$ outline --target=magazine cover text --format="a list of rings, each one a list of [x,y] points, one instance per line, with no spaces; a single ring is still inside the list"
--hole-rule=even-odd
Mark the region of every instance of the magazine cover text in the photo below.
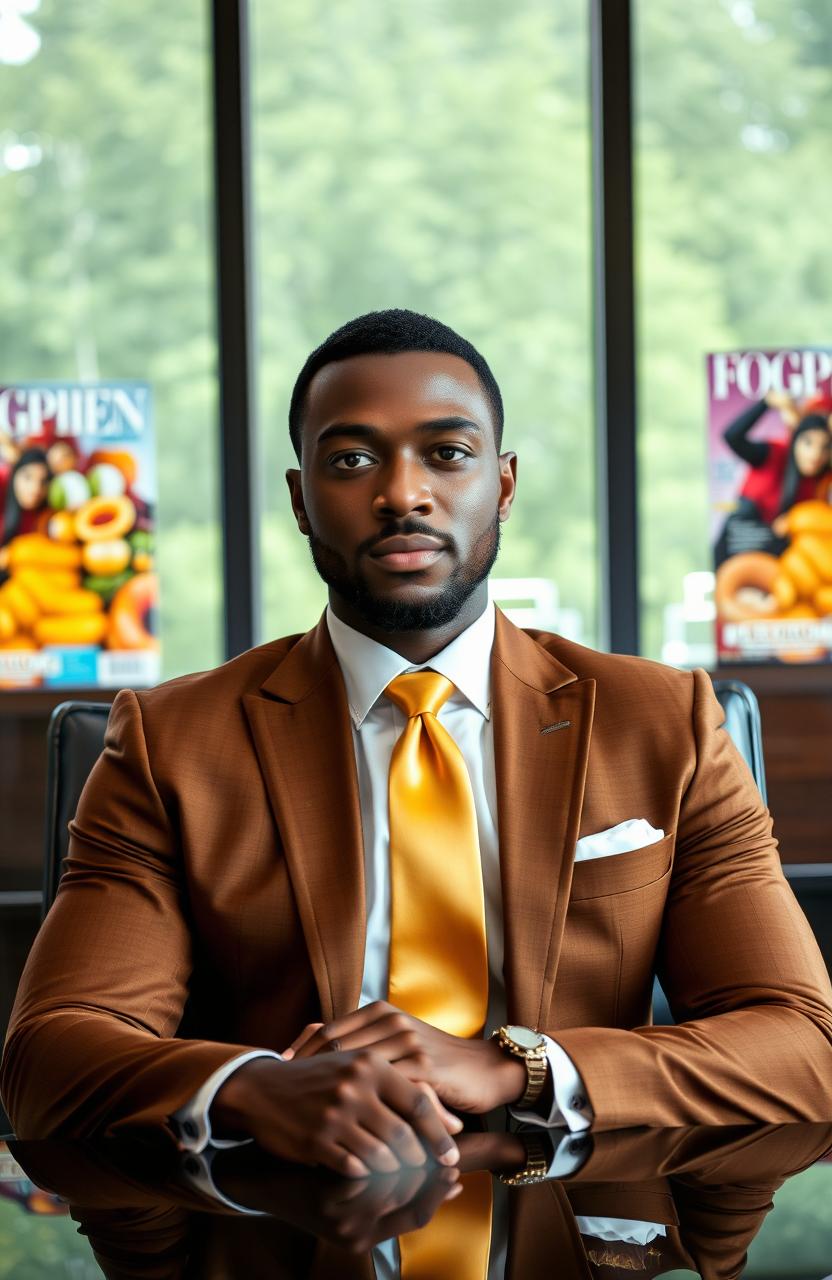
[[[714,555],[717,653],[719,662],[814,663],[832,660],[832,387],[832,349],[793,348],[780,350],[716,353],[708,356],[711,539]]]
[[[158,588],[154,565],[155,460],[150,388],[141,382],[98,383],[42,382],[0,386],[0,690],[55,687],[106,688],[153,685],[159,680]]]

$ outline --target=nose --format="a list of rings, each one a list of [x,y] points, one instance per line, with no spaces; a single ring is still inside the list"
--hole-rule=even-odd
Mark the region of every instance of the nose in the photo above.
[[[425,469],[417,459],[399,456],[379,471],[379,490],[373,501],[373,511],[380,519],[401,518],[415,512],[424,515],[433,511],[433,498]]]

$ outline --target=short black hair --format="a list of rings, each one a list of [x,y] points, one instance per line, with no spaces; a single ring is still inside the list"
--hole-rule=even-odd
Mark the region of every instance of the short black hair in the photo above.
[[[503,402],[498,385],[487,362],[472,344],[448,326],[429,316],[399,308],[367,313],[351,320],[333,332],[307,359],[297,378],[292,394],[289,412],[290,435],[297,457],[301,459],[302,419],[308,387],[316,373],[328,364],[364,354],[396,354],[414,351],[445,353],[460,357],[474,369],[486,394],[492,412],[496,447],[501,447],[504,418]]]

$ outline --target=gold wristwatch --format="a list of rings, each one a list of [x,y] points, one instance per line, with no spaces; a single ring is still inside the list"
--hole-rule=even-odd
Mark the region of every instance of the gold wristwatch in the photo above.
[[[520,1108],[533,1106],[541,1094],[546,1080],[547,1072],[546,1046],[544,1036],[536,1030],[522,1026],[506,1025],[492,1032],[492,1038],[496,1038],[503,1049],[525,1062],[527,1073],[527,1084],[525,1092],[517,1104]]]

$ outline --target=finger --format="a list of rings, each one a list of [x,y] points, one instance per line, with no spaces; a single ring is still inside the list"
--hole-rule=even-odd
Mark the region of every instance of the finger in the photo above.
[[[464,1121],[455,1113],[448,1110],[444,1105],[430,1082],[430,1065],[426,1066],[426,1055],[418,1054],[411,1058],[405,1057],[393,1059],[395,1068],[413,1083],[422,1085],[433,1101],[449,1132],[456,1134],[464,1128]],[[385,1056],[383,1044],[374,1048],[374,1052],[379,1052],[381,1056]]]
[[[378,1130],[373,1113],[372,1103],[369,1108],[371,1119],[369,1125],[363,1116],[349,1121],[338,1135],[338,1142],[363,1164],[370,1172],[384,1174],[398,1173],[401,1167],[401,1162],[397,1155]]]
[[[423,1227],[431,1220],[442,1203],[455,1198],[462,1192],[463,1187],[456,1169],[442,1169],[436,1171],[436,1175],[416,1198],[398,1210],[391,1213],[379,1222],[377,1234],[379,1239],[385,1239],[405,1234]]]
[[[343,1047],[344,1037],[390,1013],[389,1007],[378,1003],[365,1006],[327,1024],[317,1024],[312,1035],[306,1038],[294,1056],[303,1057],[310,1057],[325,1050],[336,1051]]]
[[[429,1057],[423,1053],[420,1039],[415,1029],[387,1031],[383,1021],[358,1027],[343,1033],[337,1038],[331,1036],[330,1028],[326,1028],[326,1037],[316,1036],[307,1043],[305,1056],[328,1049],[348,1051],[371,1047],[388,1062],[398,1062],[405,1059],[416,1059],[412,1069],[420,1062],[425,1073],[429,1067]]]
[[[363,1127],[391,1152],[397,1163],[397,1168],[421,1168],[428,1162],[425,1149],[416,1132],[400,1113],[386,1104],[380,1097],[366,1100],[362,1109],[361,1120]]]
[[[373,1213],[369,1208],[356,1223],[352,1236],[353,1247],[359,1252],[366,1252],[379,1242],[414,1229],[417,1219],[425,1221],[446,1198],[453,1198],[461,1188],[456,1170],[434,1168],[429,1175],[425,1170],[405,1170],[398,1180],[385,1179],[385,1182],[396,1181],[396,1202],[391,1204],[387,1210]],[[427,1196],[427,1212],[422,1207],[422,1196]],[[430,1188],[428,1192],[424,1182],[430,1177]],[[414,1207],[417,1203],[421,1207],[414,1212]]]
[[[459,1133],[464,1127],[464,1121],[456,1114],[445,1108],[432,1085],[428,1082],[423,1082],[423,1087],[432,1098],[438,1111],[444,1119],[447,1128],[454,1134]],[[401,1069],[402,1064],[400,1063],[396,1066]]]
[[[395,1175],[374,1176],[364,1182],[343,1182],[345,1186],[358,1188],[360,1193],[353,1199],[344,1199],[340,1205],[335,1204],[336,1213],[341,1221],[355,1213],[356,1223],[373,1224],[373,1228],[380,1219],[409,1203],[420,1192],[428,1174],[427,1168],[402,1169]],[[435,1173],[452,1171],[434,1170]]]
[[[298,1051],[324,1024],[322,1023],[313,1023],[307,1025],[299,1035],[286,1050],[284,1050],[282,1056],[288,1060],[297,1055]]]
[[[370,1170],[351,1150],[337,1142],[325,1141],[320,1144],[318,1151],[318,1163],[336,1173],[348,1178],[365,1178],[369,1176]]]
[[[411,1092],[407,1102],[406,1116],[431,1155],[443,1165],[455,1165],[459,1159],[459,1151],[449,1133],[447,1125],[443,1117],[444,1110],[438,1102],[436,1095],[429,1085],[424,1083],[412,1084],[399,1077]]]
[[[430,1155],[444,1165],[455,1165],[459,1158],[459,1152],[451,1137],[434,1092],[428,1085],[411,1083],[395,1068],[388,1068],[384,1075],[379,1092],[381,1098],[399,1117],[403,1118],[416,1134]]]

